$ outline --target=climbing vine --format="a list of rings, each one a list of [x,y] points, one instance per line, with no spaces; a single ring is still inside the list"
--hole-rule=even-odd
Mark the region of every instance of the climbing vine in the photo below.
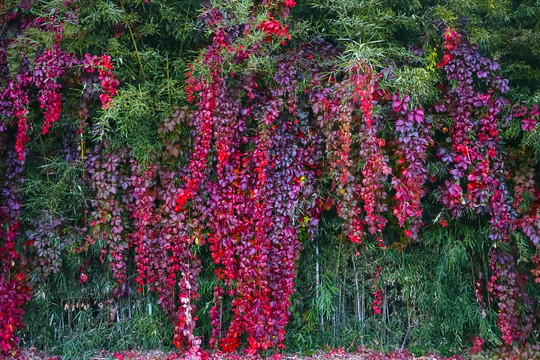
[[[157,106],[143,104],[132,113],[127,99],[136,91],[131,80],[120,82],[115,72],[125,60],[106,54],[75,53],[66,50],[64,34],[77,22],[77,10],[70,1],[65,3],[66,9],[36,16],[30,1],[0,11],[4,22],[0,38],[0,152],[2,159],[0,218],[0,347],[4,354],[15,354],[23,323],[24,307],[32,295],[32,288],[62,270],[64,254],[87,256],[95,248],[101,271],[111,271],[111,302],[131,297],[133,290],[143,296],[151,292],[174,329],[172,342],[183,359],[205,358],[207,343],[215,351],[233,352],[244,350],[251,355],[283,350],[294,295],[298,260],[302,249],[319,237],[321,218],[330,217],[339,222],[337,279],[342,246],[354,247],[357,258],[364,250],[403,251],[422,242],[428,231],[472,220],[480,222],[489,242],[481,264],[473,264],[472,286],[481,317],[494,310],[503,344],[525,344],[532,334],[536,310],[530,286],[540,282],[540,201],[534,160],[507,161],[510,140],[534,136],[540,116],[537,104],[509,101],[509,84],[497,62],[486,56],[460,32],[436,20],[438,49],[430,50],[427,36],[404,59],[378,62],[358,53],[353,56],[320,37],[311,38],[290,16],[297,6],[296,1],[264,1],[249,8],[245,17],[216,2],[204,5],[198,21],[207,32],[206,44],[186,67],[182,95],[172,92],[168,56],[165,60],[167,83],[161,90],[167,100]],[[82,217],[74,219],[41,209],[38,216],[23,221],[25,163],[41,165],[47,178],[55,172],[46,163],[55,157],[42,142],[54,142],[61,138],[64,161],[78,171]],[[373,313],[385,317],[388,312],[385,265],[376,263],[369,287]],[[439,97],[425,100],[414,86],[400,86],[404,69],[435,74],[429,89]],[[119,39],[127,28],[143,78],[147,53],[139,50],[133,31],[136,21],[115,25]],[[142,158],[136,144],[125,140],[133,133],[149,131],[156,146]],[[78,286],[90,286],[88,260],[79,264]],[[207,339],[197,330],[200,313],[210,319],[211,330]],[[143,130],[119,118],[125,113],[145,119]],[[472,339],[474,352],[480,351],[485,342],[479,328]],[[32,31],[43,32],[49,41],[32,39]],[[200,282],[206,271],[212,272],[210,285]],[[153,6],[146,2],[132,5],[138,9]],[[211,292],[209,301],[203,305],[204,291]],[[149,120],[153,110],[164,116]],[[316,300],[321,290],[317,272]],[[357,316],[363,318],[358,297]],[[119,14],[136,10],[125,7]]]

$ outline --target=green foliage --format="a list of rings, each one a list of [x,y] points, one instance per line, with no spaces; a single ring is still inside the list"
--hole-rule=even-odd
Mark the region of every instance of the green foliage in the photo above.
[[[157,134],[157,125],[173,113],[173,105],[181,105],[185,103],[184,85],[186,65],[194,56],[198,39],[196,31],[200,29],[197,19],[200,7],[200,1],[164,2],[152,2],[147,4],[142,1],[86,1],[79,4],[80,12],[76,36],[69,43],[67,47],[78,53],[107,54],[113,58],[114,72],[121,81],[121,89],[115,98],[113,112],[102,112],[97,119],[94,134],[96,139],[108,138],[112,149],[126,147],[134,149],[134,154],[139,163],[146,164],[160,154],[161,147]]]
[[[291,310],[293,316],[288,328],[287,349],[304,353],[317,348],[323,344],[353,350],[356,345],[387,349],[403,346],[420,354],[435,348],[446,354],[452,354],[469,345],[469,338],[478,334],[494,344],[499,344],[495,311],[488,309],[484,317],[474,295],[477,271],[483,270],[473,259],[486,257],[490,243],[482,229],[467,226],[430,229],[424,232],[421,243],[413,244],[401,251],[391,248],[384,250],[368,244],[357,249],[352,243],[341,245],[336,218],[323,223],[319,242],[306,244],[299,263],[299,275],[296,282],[297,289]],[[376,316],[372,311],[373,293],[373,280],[377,266],[383,267],[378,286],[383,289],[383,313]],[[315,265],[320,265],[320,284],[317,290]],[[314,246],[320,246],[320,256],[315,255]]]
[[[131,349],[139,350],[162,349],[170,349],[173,331],[154,297],[135,292],[130,295],[120,298],[114,297],[113,290],[116,284],[112,275],[98,259],[100,249],[95,245],[79,256],[69,251],[63,255],[63,267],[60,273],[51,275],[46,283],[40,283],[35,286],[33,299],[28,306],[26,320],[28,325],[23,333],[24,345],[48,350],[52,354],[61,355],[63,359],[89,359],[98,349],[108,349],[112,351]],[[87,261],[93,265],[85,270],[88,275],[88,282],[81,284],[79,277],[81,267]]]

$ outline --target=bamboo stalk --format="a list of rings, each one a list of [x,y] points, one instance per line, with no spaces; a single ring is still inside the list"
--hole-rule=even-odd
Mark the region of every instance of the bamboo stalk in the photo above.
[[[361,312],[360,305],[360,298],[359,289],[358,276],[355,259],[353,255],[352,263],[353,261],[353,269],[355,274],[355,278],[356,298],[356,313],[358,317],[358,322],[362,322]]]
[[[341,285],[343,290],[343,299],[341,304],[342,308],[342,326],[345,327],[346,325],[346,319],[345,306],[346,298],[345,294],[346,294],[345,284],[347,284],[347,264],[346,264],[344,273],[343,280]]]
[[[315,241],[316,262],[315,266],[316,274],[315,272],[316,278],[316,297],[317,301],[319,299],[319,295],[321,283],[320,278],[320,274],[319,253],[319,249],[317,237]],[[324,317],[322,313],[321,312],[321,317],[320,321],[321,327],[324,327]]]
[[[315,266],[316,270],[315,272],[316,276],[316,299],[320,298],[319,297],[320,280],[319,265],[319,251],[318,242],[316,239],[315,244],[316,262]]]

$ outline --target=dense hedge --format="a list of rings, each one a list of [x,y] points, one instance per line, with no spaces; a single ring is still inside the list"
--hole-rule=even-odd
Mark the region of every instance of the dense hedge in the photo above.
[[[18,346],[33,346],[71,358],[87,356],[97,349],[177,349],[183,358],[201,358],[209,349],[267,354],[284,349],[304,353],[324,347],[406,348],[414,352],[434,350],[447,354],[536,343],[540,273],[539,117],[540,90],[540,5],[533,1],[391,1],[321,0],[309,2],[289,0],[237,1],[9,1],[0,7],[0,223],[0,344],[3,355],[16,355]]]

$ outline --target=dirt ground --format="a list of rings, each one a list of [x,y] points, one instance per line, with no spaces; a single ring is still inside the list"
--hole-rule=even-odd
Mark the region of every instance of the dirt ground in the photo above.
[[[309,356],[302,356],[294,354],[283,354],[271,356],[266,359],[273,360],[344,360],[374,360],[393,359],[397,360],[404,359],[426,360],[459,359],[466,359],[463,357],[442,357],[426,355],[428,356],[415,357],[405,352],[397,351],[399,352],[384,353],[373,350],[363,350],[357,353],[348,353],[338,350],[319,351]],[[164,353],[160,351],[128,351],[120,352],[98,351],[95,355],[87,360],[172,360],[183,359],[179,354],[169,353]],[[9,357],[0,359],[39,360],[62,360],[62,356],[53,356],[45,354],[34,349],[22,349],[19,353]],[[248,355],[236,354],[213,353],[208,355],[203,356],[203,359],[212,360],[244,360],[263,359],[259,356],[253,357]]]
[[[400,350],[383,353],[377,350],[359,348],[357,352],[346,352],[342,349],[327,349],[318,351],[309,356],[303,356],[296,354],[280,354],[267,357],[268,360],[391,360],[463,360],[467,359],[476,360],[506,359],[511,360],[527,360],[540,359],[540,344],[529,344],[520,348],[503,348],[475,354],[470,354],[448,357],[433,355],[413,356],[405,350]],[[161,351],[125,351],[121,352],[97,351],[95,355],[87,360],[179,360],[184,359],[179,353],[165,353]],[[21,350],[13,356],[5,357],[0,356],[0,360],[69,360],[58,356],[51,356],[32,348]],[[243,354],[227,354],[219,352],[209,354],[205,353],[201,359],[206,360],[254,360],[263,358],[260,356],[250,356]]]

